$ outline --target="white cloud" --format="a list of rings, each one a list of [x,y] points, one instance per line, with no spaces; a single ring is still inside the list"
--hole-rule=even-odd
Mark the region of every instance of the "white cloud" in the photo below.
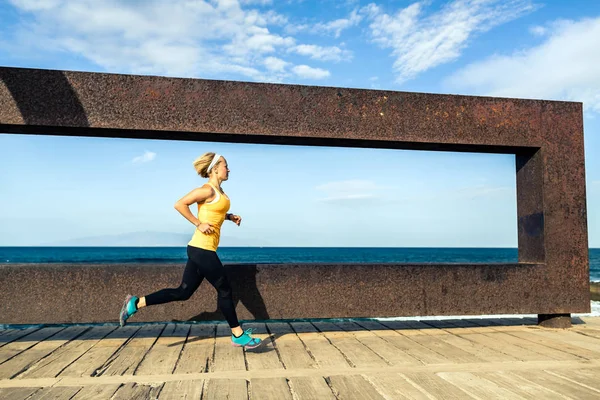
[[[433,67],[456,60],[473,36],[499,25],[515,19],[535,9],[531,0],[455,0],[442,7],[439,11],[427,16],[424,15],[427,2],[418,2],[389,15],[374,3],[362,8],[361,13],[367,16],[370,22],[370,28],[373,41],[385,48],[391,48],[395,61],[392,66],[399,84]]]
[[[49,9],[54,7],[63,0],[8,0],[12,3],[20,8],[28,11]]]
[[[468,187],[460,187],[455,189],[441,190],[432,190],[415,193],[408,193],[401,197],[395,199],[396,202],[407,203],[417,203],[421,204],[428,202],[439,203],[441,198],[445,202],[452,202],[473,200],[481,198],[497,199],[510,197],[514,199],[516,192],[516,187],[500,186],[492,186],[485,184],[481,184]]]
[[[264,6],[265,5],[269,5],[273,3],[273,0],[240,0],[240,3],[244,5],[260,5]]]
[[[324,32],[332,34],[337,38],[339,37],[342,31],[351,27],[358,25],[361,21],[363,17],[358,12],[358,10],[353,10],[350,15],[346,18],[339,19],[325,23],[319,23],[314,26],[314,31],[319,32]]]
[[[378,185],[374,182],[365,180],[349,180],[343,181],[331,182],[320,185],[314,188],[321,192],[325,192],[326,197],[319,199],[319,201],[332,203],[361,201],[368,200],[373,200],[381,197],[376,193],[385,188]]]
[[[230,44],[223,46],[224,50],[230,54],[236,56],[253,56],[260,55],[264,53],[274,53],[277,47],[288,47],[294,45],[295,41],[292,37],[282,37],[277,35],[271,34],[267,28],[253,26],[237,34]]]
[[[327,22],[320,22],[312,25],[307,23],[303,24],[291,24],[285,27],[288,33],[297,33],[303,31],[314,34],[318,34],[333,35],[336,39],[341,35],[342,31],[358,25],[363,20],[364,16],[358,9],[354,9],[347,18],[343,18]]]
[[[515,187],[494,187],[486,185],[478,185],[476,186],[456,189],[456,190],[447,194],[448,197],[469,198],[473,199],[479,197],[494,197],[500,195],[512,194],[515,193],[516,189]]]
[[[308,45],[302,44],[290,48],[288,51],[297,53],[301,55],[308,56],[313,59],[323,61],[332,61],[336,62],[345,61],[350,61],[352,58],[352,52],[347,50],[341,49],[337,46],[325,47],[314,45]]]
[[[600,42],[600,18],[576,21],[563,21],[551,24],[552,30],[547,33],[547,39],[541,45],[522,51],[516,52],[511,55],[494,55],[485,60],[471,64],[452,75],[445,83],[452,90],[502,97],[513,97],[536,98],[577,101],[582,101],[586,109],[600,112]]]
[[[314,188],[320,191],[331,192],[351,192],[368,190],[372,190],[380,188],[375,182],[366,180],[347,180],[343,181],[329,182],[321,185]]]
[[[547,28],[540,26],[534,26],[530,28],[530,33],[531,33],[536,36],[542,36],[546,35],[547,31]]]
[[[341,204],[352,204],[364,202],[369,201],[376,200],[379,198],[370,194],[351,194],[345,195],[335,197],[329,197],[323,198],[318,200],[319,202]]]
[[[209,77],[228,78],[227,74],[265,81],[281,79],[280,71],[266,58],[288,53],[287,49],[296,46],[296,39],[273,29],[288,23],[288,18],[271,10],[246,8],[256,5],[268,5],[271,1],[257,0],[237,1],[182,0],[167,2],[152,0],[137,2],[82,0],[75,1],[65,0],[10,0],[20,12],[20,20],[11,26],[11,31],[0,29],[0,46],[18,48],[21,56],[27,52],[36,57],[41,52],[69,54],[86,59],[103,69],[111,72],[189,77]],[[311,75],[321,79],[324,75],[316,69]],[[298,70],[307,77],[312,73],[302,67]],[[339,58],[348,55],[340,51]]]
[[[298,76],[302,78],[311,79],[322,79],[326,78],[330,76],[330,71],[318,68],[314,68],[306,65],[299,65],[292,68],[292,71]]]
[[[285,68],[291,63],[289,63],[281,59],[274,57],[267,57],[264,62],[266,67],[269,71],[278,72],[284,72]]]
[[[133,164],[141,164],[149,162],[154,160],[155,159],[157,154],[153,152],[149,151],[146,150],[144,154],[140,156],[135,157],[132,161]]]

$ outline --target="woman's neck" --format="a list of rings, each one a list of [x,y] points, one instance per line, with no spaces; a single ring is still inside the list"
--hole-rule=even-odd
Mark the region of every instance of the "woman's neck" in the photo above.
[[[221,180],[217,178],[210,178],[209,181],[209,183],[216,187],[220,190],[222,191],[221,186]]]

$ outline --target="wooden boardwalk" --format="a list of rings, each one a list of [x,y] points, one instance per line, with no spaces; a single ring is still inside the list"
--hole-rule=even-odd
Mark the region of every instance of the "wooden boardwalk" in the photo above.
[[[369,321],[269,323],[244,324],[267,342],[261,349],[246,351],[231,346],[228,327],[223,324],[134,324],[121,328],[114,326],[74,326],[0,330],[0,399],[267,399],[523,399],[600,399],[600,318],[583,318],[569,330],[555,330],[536,327],[533,319],[484,319],[388,322]]]

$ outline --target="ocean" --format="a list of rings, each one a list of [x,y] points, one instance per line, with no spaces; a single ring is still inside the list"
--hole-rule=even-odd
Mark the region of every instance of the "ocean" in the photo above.
[[[222,247],[217,251],[223,263],[231,264],[242,263],[262,264],[295,263],[516,263],[518,258],[517,248],[316,248],[294,247]],[[0,264],[31,263],[114,263],[118,264],[133,263],[184,263],[187,259],[185,247],[0,247]],[[590,281],[600,282],[600,249],[590,249]]]

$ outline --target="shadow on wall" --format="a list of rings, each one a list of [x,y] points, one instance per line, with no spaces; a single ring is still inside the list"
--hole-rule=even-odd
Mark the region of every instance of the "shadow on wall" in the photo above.
[[[0,68],[0,81],[4,82],[12,96],[24,120],[25,124],[35,126],[47,126],[51,124],[55,124],[57,120],[65,126],[82,127],[89,127],[89,122],[85,111],[70,82],[62,71],[34,70],[28,70],[26,74],[19,70],[5,69]]]
[[[230,267],[226,267],[228,276],[232,287],[234,305],[236,309],[240,301],[252,315],[255,320],[266,320],[270,319],[263,299],[258,289],[256,277],[258,272],[257,266],[245,266],[241,269],[240,266],[234,266]],[[226,319],[215,304],[215,311],[205,311],[189,319],[189,321],[205,321],[222,320]]]

